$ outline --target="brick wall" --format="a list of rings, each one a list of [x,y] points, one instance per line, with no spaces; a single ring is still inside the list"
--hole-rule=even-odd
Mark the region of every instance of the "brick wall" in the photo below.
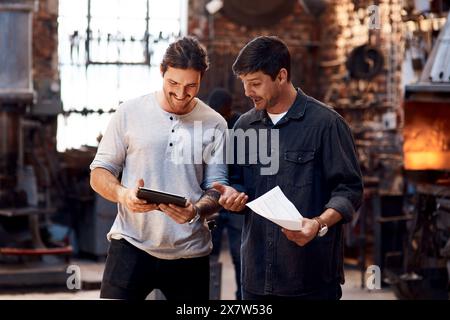
[[[249,101],[244,97],[242,85],[232,73],[231,67],[241,48],[250,40],[259,35],[280,35],[290,48],[293,62],[292,78],[295,85],[299,85],[310,94],[314,94],[317,87],[317,77],[311,76],[315,71],[314,55],[318,51],[311,44],[314,33],[314,27],[313,18],[304,12],[300,5],[296,2],[293,13],[270,28],[261,27],[255,28],[238,25],[223,15],[221,10],[213,16],[209,15],[205,9],[206,0],[190,0],[189,6],[188,32],[198,37],[201,42],[207,46],[211,62],[211,68],[207,73],[203,82],[200,94],[201,97],[206,97],[209,91],[216,86],[227,87],[234,95],[236,108],[242,111],[247,110],[250,106]]]
[[[31,117],[38,116],[41,121],[45,124],[45,142],[48,146],[48,150],[56,150],[57,114],[62,111],[62,105],[60,91],[60,82],[58,60],[58,0],[39,0],[37,10],[33,12],[32,58],[33,62],[33,84],[37,97],[36,103],[32,106],[30,115]]]
[[[345,64],[348,56],[353,48],[368,42],[370,13],[367,9],[373,2],[365,0],[360,1],[357,8],[351,0],[329,0],[325,12],[318,18],[309,15],[297,1],[292,13],[269,28],[254,28],[238,25],[219,12],[212,16],[205,11],[205,5],[209,0],[190,0],[189,7],[188,32],[196,36],[207,46],[211,61],[211,68],[207,73],[203,82],[200,97],[205,98],[210,90],[216,86],[226,87],[233,93],[235,100],[235,108],[243,112],[252,106],[244,96],[242,85],[232,74],[231,66],[242,46],[254,37],[260,35],[276,35],[282,38],[290,48],[292,56],[292,78],[294,85],[299,86],[307,93],[324,101],[331,105],[346,118],[352,128],[357,144],[361,166],[366,176],[379,177],[383,194],[401,194],[403,182],[401,169],[403,164],[401,131],[403,119],[401,104],[401,65],[403,54],[402,22],[400,14],[401,0],[379,0],[380,30],[371,30],[373,44],[383,53],[385,63],[382,72],[370,81],[349,80]]]
[[[322,16],[321,49],[320,67],[321,73],[320,81],[321,99],[336,109],[349,123],[356,139],[361,167],[366,176],[374,176],[380,179],[381,192],[390,195],[401,194],[403,187],[402,168],[403,164],[402,143],[403,112],[401,106],[402,98],[401,67],[403,59],[404,42],[403,35],[403,24],[401,18],[401,0],[380,0],[378,8],[379,16],[379,28],[375,27],[370,31],[370,43],[382,52],[384,59],[384,66],[380,74],[370,80],[353,80],[349,78],[345,63],[347,57],[355,47],[369,43],[369,31],[370,17],[367,9],[373,1],[359,1],[359,7],[355,7],[353,1],[345,0],[334,1],[335,5],[329,7],[326,13]]]
[[[33,74],[35,80],[44,79],[49,79],[58,80],[58,43],[57,32],[58,4],[58,0],[40,0],[39,2],[38,11],[33,13]]]

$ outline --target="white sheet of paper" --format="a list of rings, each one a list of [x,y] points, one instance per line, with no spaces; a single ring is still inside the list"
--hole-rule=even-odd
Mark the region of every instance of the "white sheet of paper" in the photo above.
[[[303,217],[291,201],[286,197],[281,189],[277,186],[256,199],[246,204],[251,209],[256,213],[267,219],[268,219],[286,229],[297,231],[301,229],[301,221]]]

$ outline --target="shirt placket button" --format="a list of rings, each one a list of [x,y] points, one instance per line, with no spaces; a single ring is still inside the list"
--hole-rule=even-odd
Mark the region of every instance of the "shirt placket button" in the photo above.
[[[172,121],[174,119],[173,116],[170,116],[170,120]],[[173,145],[172,141],[171,143],[170,141],[169,146],[172,147]],[[170,130],[172,131],[173,134],[175,130],[174,129]]]

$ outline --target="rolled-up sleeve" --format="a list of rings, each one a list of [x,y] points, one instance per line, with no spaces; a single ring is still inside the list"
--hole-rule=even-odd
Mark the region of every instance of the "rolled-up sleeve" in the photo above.
[[[113,115],[101,140],[95,157],[90,166],[90,170],[100,167],[110,171],[114,176],[118,177],[121,172],[122,171],[126,155],[126,141],[124,123],[122,118],[123,114],[119,108]]]
[[[322,164],[328,189],[332,195],[324,208],[333,208],[342,215],[344,222],[348,222],[352,220],[355,211],[359,209],[362,201],[363,191],[363,185],[361,171],[358,163],[354,141],[350,129],[343,119],[338,117],[327,127],[324,135]]]
[[[212,144],[204,151],[204,155],[208,155],[205,160],[204,171],[204,178],[201,187],[204,191],[205,190],[212,188],[212,185],[215,181],[224,185],[229,185],[228,174],[228,168],[225,160],[226,158],[226,136],[227,132],[226,123],[224,122],[216,127],[214,131],[214,140]]]

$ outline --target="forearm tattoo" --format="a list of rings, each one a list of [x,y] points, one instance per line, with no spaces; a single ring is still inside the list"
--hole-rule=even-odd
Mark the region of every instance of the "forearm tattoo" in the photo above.
[[[207,217],[219,211],[221,207],[219,203],[219,200],[221,193],[214,189],[209,189],[207,190],[206,190],[198,201],[195,205],[197,207],[198,211],[198,212],[202,218]]]

